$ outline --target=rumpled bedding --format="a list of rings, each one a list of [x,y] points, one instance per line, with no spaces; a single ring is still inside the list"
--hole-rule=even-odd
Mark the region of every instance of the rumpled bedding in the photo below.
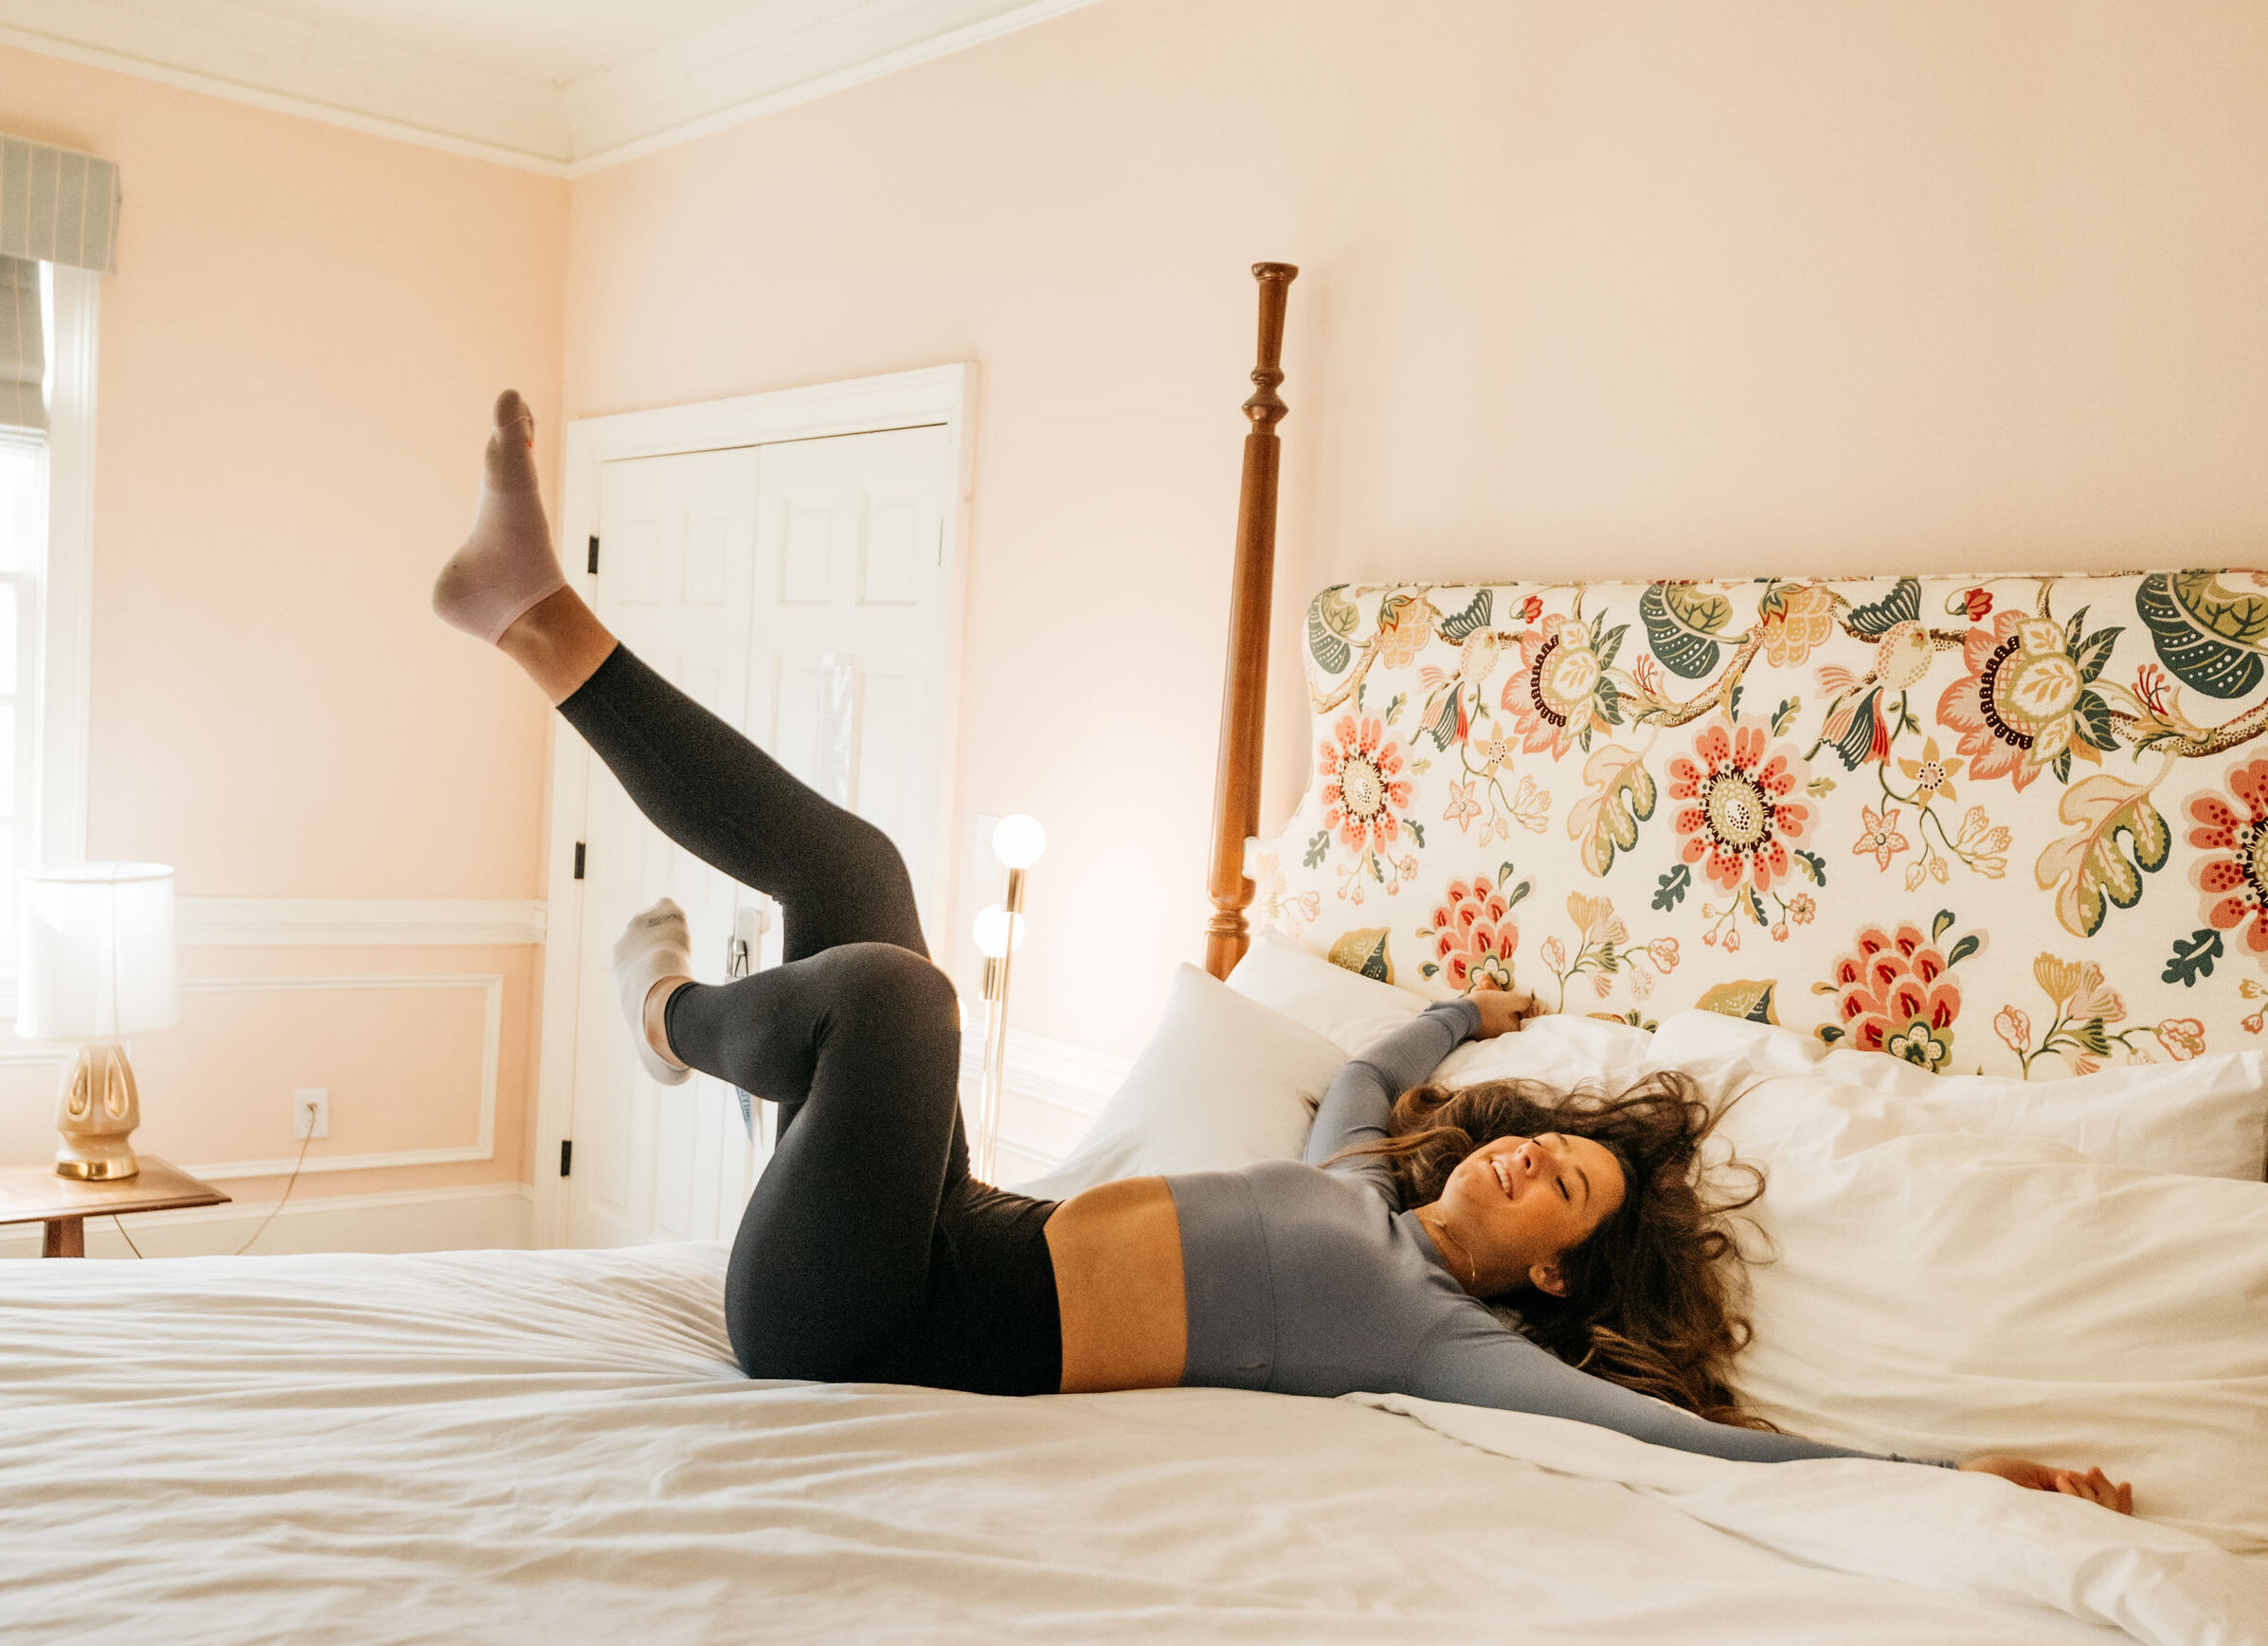
[[[1865,1461],[1740,1466],[1665,1451],[1572,1422],[1377,1396],[1329,1402],[1214,1389],[1006,1400],[898,1386],[751,1384],[731,1364],[719,1307],[725,1248],[699,1244],[622,1249],[0,1265],[0,1635],[13,1646],[68,1642],[729,1642],[782,1640],[1362,1642],[1513,1638],[1704,1642],[2143,1642],[2205,1646],[2268,1641],[2268,1566],[2182,1530],[1949,1472]]]

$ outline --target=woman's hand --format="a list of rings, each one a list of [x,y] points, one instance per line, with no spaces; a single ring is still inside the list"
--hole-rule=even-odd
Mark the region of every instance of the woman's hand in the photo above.
[[[1479,989],[1467,997],[1476,1005],[1480,1015],[1480,1025],[1475,1038],[1486,1039],[1517,1031],[1525,1016],[1536,1015],[1533,998],[1523,991]]]
[[[2022,1458],[1998,1455],[1986,1455],[1960,1464],[1962,1471],[1990,1474],[2026,1489],[2055,1492],[2087,1500],[2123,1515],[2133,1513],[2133,1492],[2131,1483],[2113,1483],[2098,1467],[2083,1473],[2056,1469]]]

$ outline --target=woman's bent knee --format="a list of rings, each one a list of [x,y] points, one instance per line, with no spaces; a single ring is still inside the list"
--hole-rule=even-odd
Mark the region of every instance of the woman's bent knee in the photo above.
[[[849,1021],[867,1027],[885,1025],[959,1030],[958,996],[950,978],[927,959],[897,946],[884,943],[861,943],[839,946],[821,956],[833,974],[829,983],[840,992],[836,1011]]]

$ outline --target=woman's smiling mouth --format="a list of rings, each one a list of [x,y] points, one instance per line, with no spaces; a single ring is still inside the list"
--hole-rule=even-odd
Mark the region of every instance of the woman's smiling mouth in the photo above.
[[[1494,1174],[1502,1191],[1508,1200],[1516,1198],[1511,1178],[1505,1167],[1503,1155],[1489,1157],[1487,1165]]]

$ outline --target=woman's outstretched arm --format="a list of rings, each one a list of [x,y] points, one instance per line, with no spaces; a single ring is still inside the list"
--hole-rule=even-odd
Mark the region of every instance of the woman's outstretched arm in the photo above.
[[[1561,1418],[1593,1424],[1654,1444],[1731,1460],[1762,1462],[1856,1457],[1955,1466],[1949,1460],[1918,1459],[1864,1452],[1779,1432],[1719,1423],[1575,1368],[1521,1334],[1503,1328],[1483,1310],[1473,1309],[1446,1319],[1415,1354],[1407,1391],[1419,1397]]]
[[[1960,1462],[1865,1452],[1787,1434],[1715,1422],[1569,1366],[1540,1347],[1476,1311],[1448,1320],[1419,1350],[1407,1388],[1421,1397],[1521,1411],[1593,1423],[1653,1444],[1732,1460],[1775,1462],[1828,1458],[1856,1458],[1924,1464],[1994,1474],[2020,1486],[2076,1496],[2122,1513],[2132,1513],[2132,1485],[2112,1482],[2099,1469],[2071,1472],[1995,1454]]]

